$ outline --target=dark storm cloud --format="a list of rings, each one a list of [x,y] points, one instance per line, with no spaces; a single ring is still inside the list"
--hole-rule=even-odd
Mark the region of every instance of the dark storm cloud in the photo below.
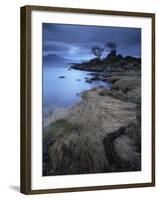
[[[132,28],[112,27],[92,26],[70,25],[55,24],[45,23],[43,26],[43,51],[44,55],[49,54],[55,53],[66,58],[77,60],[80,59],[85,59],[93,57],[90,50],[93,46],[98,44],[104,47],[107,41],[112,41],[116,43],[118,52],[125,56],[126,55],[130,55],[139,57],[141,54],[141,29],[137,28]],[[105,52],[106,55],[109,52]]]
[[[62,50],[67,51],[71,46],[69,44],[61,42],[53,41],[47,41],[43,43],[43,50],[46,51],[61,51]]]

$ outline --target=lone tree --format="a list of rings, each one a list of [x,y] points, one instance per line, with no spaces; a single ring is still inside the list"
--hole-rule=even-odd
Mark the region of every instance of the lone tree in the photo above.
[[[116,43],[112,42],[107,42],[106,45],[106,47],[111,54],[115,54],[116,56],[116,51],[117,47]]]
[[[104,50],[105,49],[100,46],[95,46],[93,47],[92,47],[91,51],[96,57],[100,59],[101,55],[102,56]]]

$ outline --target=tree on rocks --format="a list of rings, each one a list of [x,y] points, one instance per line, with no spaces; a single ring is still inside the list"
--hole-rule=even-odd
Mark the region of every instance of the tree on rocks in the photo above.
[[[117,46],[115,42],[107,42],[106,45],[107,50],[109,51],[111,55],[112,55],[112,54],[116,56],[116,54]]]
[[[92,47],[91,51],[99,60],[102,55],[104,50],[104,48],[100,46],[99,46],[95,46],[93,47]]]

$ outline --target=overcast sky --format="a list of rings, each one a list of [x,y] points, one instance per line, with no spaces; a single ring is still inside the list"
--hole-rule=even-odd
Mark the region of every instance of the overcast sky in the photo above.
[[[43,56],[50,54],[56,54],[65,58],[72,60],[88,60],[94,57],[90,50],[94,45],[98,45],[105,46],[106,42],[115,42],[117,45],[117,53],[125,56],[129,55],[139,57],[141,56],[141,29],[137,28],[110,27],[94,26],[70,25],[57,24],[47,23],[43,23]],[[105,56],[109,53],[105,50],[102,57],[107,57]]]

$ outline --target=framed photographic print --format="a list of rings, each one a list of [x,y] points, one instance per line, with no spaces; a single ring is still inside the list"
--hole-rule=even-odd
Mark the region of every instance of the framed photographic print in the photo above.
[[[34,6],[23,6],[21,10],[21,192],[25,194],[33,194],[59,192],[67,192],[137,187],[155,186],[155,58],[155,14],[146,13],[81,9]]]

